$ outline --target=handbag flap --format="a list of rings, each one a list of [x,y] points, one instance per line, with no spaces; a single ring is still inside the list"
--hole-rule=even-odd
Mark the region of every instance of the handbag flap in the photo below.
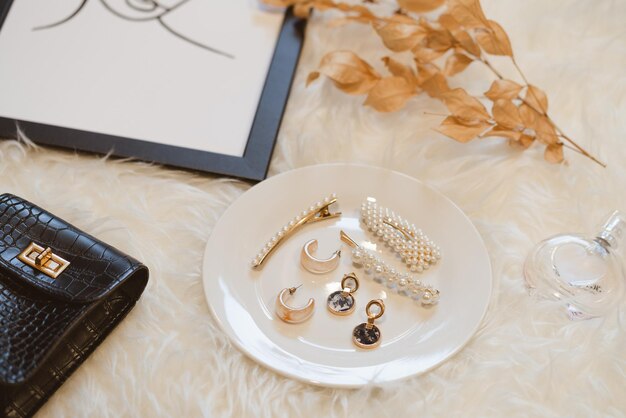
[[[113,290],[138,268],[139,263],[121,252],[102,242],[30,202],[10,194],[2,194],[0,198],[0,269],[7,270],[33,287],[63,300],[73,302],[91,302],[103,297]],[[20,260],[19,255],[32,243],[51,249],[53,254],[68,261],[69,265],[55,278]]]

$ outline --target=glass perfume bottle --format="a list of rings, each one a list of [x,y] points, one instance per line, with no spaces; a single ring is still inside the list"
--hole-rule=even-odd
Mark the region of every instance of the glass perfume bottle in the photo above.
[[[580,234],[560,234],[547,239],[536,245],[527,258],[524,267],[525,281],[532,294],[562,301],[571,319],[587,319],[604,315],[615,307],[624,294],[624,276],[622,256],[618,248],[626,222],[625,214],[616,210],[608,218],[598,233],[591,237]]]

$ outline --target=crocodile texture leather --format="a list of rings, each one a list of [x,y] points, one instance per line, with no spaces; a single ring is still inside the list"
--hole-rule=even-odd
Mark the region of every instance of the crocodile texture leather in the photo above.
[[[6,417],[31,417],[86,358],[133,307],[146,285],[148,278],[148,269],[135,260],[38,207],[16,196],[5,194],[0,196],[0,414]],[[49,248],[71,263],[55,280],[20,261],[16,256],[32,242]]]

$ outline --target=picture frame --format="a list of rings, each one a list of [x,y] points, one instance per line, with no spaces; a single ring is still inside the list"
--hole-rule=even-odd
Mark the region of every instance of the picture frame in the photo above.
[[[89,131],[6,117],[0,114],[0,138],[8,139],[17,138],[20,132],[37,144],[111,156],[136,159],[181,168],[256,181],[265,179],[279,130],[302,47],[304,35],[305,21],[294,16],[291,9],[286,9],[282,24],[245,147],[242,157],[188,148]],[[2,33],[2,27],[14,0],[0,0],[0,37]]]

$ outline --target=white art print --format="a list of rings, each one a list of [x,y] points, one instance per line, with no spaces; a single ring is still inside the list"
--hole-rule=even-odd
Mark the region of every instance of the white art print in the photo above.
[[[14,0],[0,32],[0,117],[9,118],[113,135],[240,157],[244,152],[252,123],[280,31],[283,15],[262,10],[254,0]]]

